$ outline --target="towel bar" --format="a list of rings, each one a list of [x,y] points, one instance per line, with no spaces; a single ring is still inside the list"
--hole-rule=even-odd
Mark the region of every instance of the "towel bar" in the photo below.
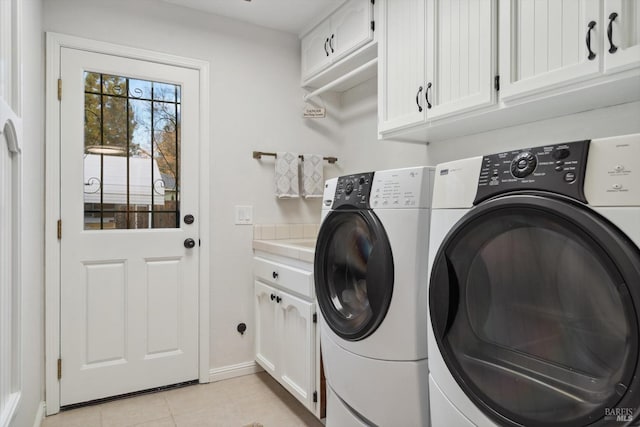
[[[269,152],[253,151],[253,153],[252,157],[255,159],[261,159],[262,156],[268,156],[275,157],[278,155],[275,153]],[[328,161],[329,164],[333,164],[337,162],[338,161],[337,157],[323,157],[323,161],[324,160]],[[299,155],[300,159],[304,160],[304,156],[303,155]]]

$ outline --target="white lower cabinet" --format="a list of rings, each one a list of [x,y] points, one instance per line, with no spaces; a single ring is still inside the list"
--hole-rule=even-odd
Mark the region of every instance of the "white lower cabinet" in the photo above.
[[[301,281],[300,268],[291,267],[298,275],[291,274],[282,262],[273,262],[257,257],[254,260],[255,317],[256,321],[255,346],[256,362],[261,366],[315,415],[320,417],[319,388],[319,347],[317,349],[315,303],[312,296],[296,295],[288,289],[296,286],[296,283],[288,283],[288,280]],[[268,274],[263,274],[266,265],[271,263],[274,269]],[[311,264],[307,274],[311,275]]]

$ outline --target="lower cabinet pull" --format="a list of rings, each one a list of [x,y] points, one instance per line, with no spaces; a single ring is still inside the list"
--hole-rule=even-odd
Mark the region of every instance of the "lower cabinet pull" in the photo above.
[[[592,60],[596,58],[596,54],[592,51],[591,46],[591,33],[593,29],[596,25],[596,21],[590,21],[588,25],[588,29],[586,37],[586,43],[589,54],[588,55],[588,60]]]
[[[277,279],[279,275],[276,271],[273,271],[272,274],[273,279]]]
[[[419,101],[420,95],[423,90],[423,88],[424,87],[420,86],[416,95],[416,103],[418,107],[418,112],[422,112],[423,110],[422,106],[421,106]]]
[[[334,53],[334,51],[333,40],[335,35],[333,34],[332,34],[330,39],[329,40],[329,46],[330,48],[332,53]]]
[[[272,301],[276,298],[275,294],[271,294],[270,297],[270,298]]]
[[[432,105],[429,99],[429,94],[431,90],[432,86],[432,84],[430,81],[427,85],[427,87],[425,93],[425,97],[427,105],[427,109],[431,109],[432,107]]]
[[[329,53],[327,49],[327,45],[329,41],[328,37],[325,41],[324,45],[324,49],[327,57],[328,55],[329,57]]]
[[[276,298],[276,302],[279,303],[281,302],[282,298],[278,296]]]
[[[614,45],[613,40],[613,23],[618,16],[619,15],[615,12],[614,12],[609,15],[609,23],[607,29],[607,35],[610,46],[609,50],[608,51],[612,54],[616,52],[618,48],[618,47]]]

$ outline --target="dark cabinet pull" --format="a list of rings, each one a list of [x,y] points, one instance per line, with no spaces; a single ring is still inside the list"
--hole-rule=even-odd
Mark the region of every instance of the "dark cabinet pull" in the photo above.
[[[416,103],[418,107],[418,111],[420,112],[424,111],[423,110],[422,106],[421,106],[419,101],[420,95],[423,90],[423,88],[424,87],[420,86],[416,95]]]
[[[430,101],[429,100],[429,94],[432,87],[432,83],[430,81],[427,85],[427,88],[425,92],[425,97],[427,105],[427,109],[431,109],[432,107],[432,105]]]
[[[276,297],[276,295],[272,293],[270,296],[270,299],[273,301]]]
[[[184,242],[184,247],[188,249],[191,249],[195,247],[195,240],[191,238],[187,238]]]
[[[329,53],[327,49],[327,45],[329,42],[329,38],[326,38],[324,45],[324,49],[327,57],[328,55],[329,57]]]
[[[586,37],[586,43],[589,54],[588,57],[589,60],[592,60],[596,58],[596,54],[592,51],[591,46],[591,33],[593,28],[595,27],[596,23],[595,21],[590,21],[588,25],[588,29]]]
[[[273,279],[277,279],[279,275],[276,271],[273,271],[272,274]]]
[[[615,53],[618,49],[618,47],[614,45],[613,40],[613,26],[612,28],[613,23],[618,16],[619,15],[615,12],[614,12],[609,15],[609,23],[607,29],[607,35],[610,46],[609,50],[608,50],[611,54]]]
[[[276,302],[279,303],[281,302],[282,298],[278,296],[276,298]]]
[[[333,44],[334,34],[332,34],[330,39],[329,40],[329,46],[331,50],[332,53],[334,53],[334,49]]]

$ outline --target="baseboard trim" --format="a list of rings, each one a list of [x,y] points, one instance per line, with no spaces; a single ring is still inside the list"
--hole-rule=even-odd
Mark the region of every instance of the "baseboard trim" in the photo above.
[[[213,382],[232,378],[251,374],[263,371],[262,367],[260,367],[255,361],[251,361],[233,365],[229,365],[217,368],[214,368],[209,371],[209,377],[211,382]]]
[[[44,418],[46,406],[44,401],[41,401],[38,407],[38,409],[36,413],[33,425],[33,427],[40,427]]]

